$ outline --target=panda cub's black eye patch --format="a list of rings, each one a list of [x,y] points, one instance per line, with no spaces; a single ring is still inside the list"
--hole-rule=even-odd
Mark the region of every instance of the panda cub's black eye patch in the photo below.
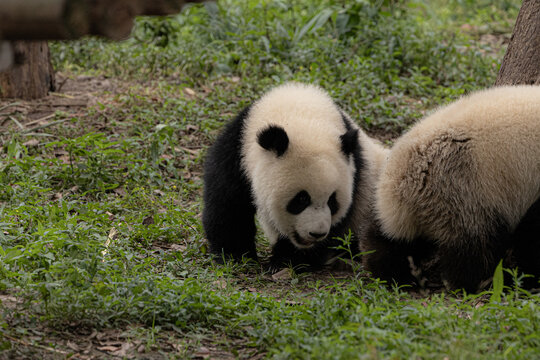
[[[309,194],[305,190],[301,190],[303,191],[298,192],[292,200],[290,200],[287,206],[287,211],[292,214],[294,215],[298,215],[299,214],[308,207],[311,203],[311,198]]]
[[[339,204],[337,201],[337,196],[335,191],[330,197],[328,201],[328,207],[330,208],[332,216],[338,212],[339,208]]]

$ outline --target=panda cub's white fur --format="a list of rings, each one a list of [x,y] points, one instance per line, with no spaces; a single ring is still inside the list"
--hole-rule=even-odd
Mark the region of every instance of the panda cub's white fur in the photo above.
[[[242,151],[242,164],[250,181],[259,219],[271,244],[275,243],[280,234],[288,236],[298,248],[309,247],[314,239],[311,233],[327,235],[332,225],[338,222],[344,217],[352,202],[354,172],[356,171],[352,158],[345,158],[341,151],[340,136],[348,131],[343,122],[341,113],[329,96],[318,88],[299,84],[288,84],[272,90],[254,104],[249,113],[249,121],[245,124]],[[257,141],[258,134],[271,125],[281,126],[286,131],[290,144],[286,152],[276,162],[276,154],[261,147]],[[286,212],[284,206],[301,190],[307,191],[313,203],[300,214],[293,216]],[[335,191],[340,209],[332,216],[326,202]],[[308,241],[300,243],[301,238]]]
[[[288,265],[303,267],[313,271],[337,257],[340,240],[352,233],[352,243],[357,244],[356,232],[362,216],[369,211],[370,202],[364,201],[375,177],[370,174],[381,160],[385,151],[381,145],[367,137],[332,100],[329,95],[316,86],[290,83],[273,89],[243,111],[225,127],[209,151],[205,162],[203,223],[211,250],[218,262],[224,257],[239,259],[245,256],[256,259],[254,215],[258,217],[266,235],[272,245],[271,270]]]

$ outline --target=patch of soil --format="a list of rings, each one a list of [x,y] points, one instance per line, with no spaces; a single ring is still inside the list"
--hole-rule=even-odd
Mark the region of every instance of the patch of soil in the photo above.
[[[61,73],[56,73],[58,88],[56,92],[52,92],[47,96],[41,99],[29,100],[7,99],[0,99],[0,132],[12,129],[20,131],[29,132],[48,125],[58,112],[65,113],[65,117],[73,117],[82,115],[87,107],[95,104],[98,98],[105,93],[117,93],[125,87],[113,79],[109,79],[102,76],[93,77],[87,76],[71,76]]]
[[[141,325],[133,325],[112,329],[108,328],[99,330],[82,328],[75,324],[71,327],[59,330],[37,321],[32,321],[32,325],[26,324],[27,331],[23,334],[11,334],[7,331],[0,332],[0,360],[9,359],[65,359],[69,358],[87,360],[116,358],[121,359],[166,359],[170,358],[219,359],[258,358],[257,349],[252,348],[241,339],[221,339],[218,343],[213,335],[213,341],[203,336],[195,336],[169,330],[158,329],[154,331]],[[16,319],[17,324],[24,320],[30,323],[30,319]]]

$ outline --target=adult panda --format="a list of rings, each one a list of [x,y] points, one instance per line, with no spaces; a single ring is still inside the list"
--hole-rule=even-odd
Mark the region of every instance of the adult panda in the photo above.
[[[256,229],[255,214],[272,246],[270,269],[275,270],[287,265],[306,270],[318,269],[336,256],[337,237],[345,237],[357,227],[356,220],[361,216],[358,204],[362,202],[362,193],[356,192],[362,179],[371,178],[371,169],[380,169],[376,162],[384,159],[386,150],[379,144],[365,136],[324,91],[315,86],[289,83],[273,89],[243,111],[225,127],[209,150],[204,167],[204,196],[203,225],[214,259],[232,258],[238,260],[245,256],[257,260],[255,241]]]
[[[505,257],[508,266],[516,266],[525,273],[535,275],[537,279],[530,279],[529,286],[538,286],[540,269],[540,86],[516,86],[495,88],[475,93],[440,109],[422,120],[396,141],[381,171],[374,196],[372,217],[363,225],[361,233],[361,251],[371,252],[363,257],[365,268],[380,278],[402,282],[411,282],[417,274],[413,274],[416,267],[439,274],[443,282],[451,289],[463,288],[470,292],[476,291],[491,277],[498,262]]]

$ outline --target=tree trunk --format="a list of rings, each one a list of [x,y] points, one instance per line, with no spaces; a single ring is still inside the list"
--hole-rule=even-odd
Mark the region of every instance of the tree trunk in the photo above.
[[[50,55],[48,45],[46,41],[25,42],[20,41],[12,43],[14,54],[14,65],[9,69],[0,73],[0,98],[13,98],[32,99],[44,97],[55,87],[54,72],[50,59]]]
[[[512,36],[502,63],[495,85],[540,84],[540,0],[524,0],[519,13],[514,27]]]

